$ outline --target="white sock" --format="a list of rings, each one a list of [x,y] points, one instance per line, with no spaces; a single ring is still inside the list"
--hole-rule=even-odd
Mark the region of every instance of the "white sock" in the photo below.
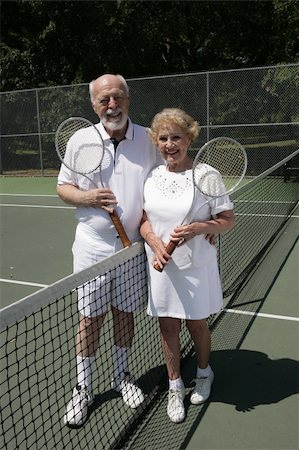
[[[83,388],[85,388],[91,392],[92,390],[92,374],[93,368],[95,361],[95,356],[87,357],[83,357],[78,355],[76,359],[77,359],[77,384]]]
[[[178,378],[174,380],[170,380],[169,378],[169,389],[172,390],[182,390],[184,388],[184,384],[181,377]]]
[[[128,366],[128,362],[130,354],[131,348],[129,347],[121,347],[114,345],[114,355],[113,353],[114,361],[114,378],[118,377],[122,374],[126,372],[129,372]]]
[[[202,368],[197,367],[197,378],[206,378],[210,376],[212,372],[212,370],[209,364],[205,369],[200,369]]]

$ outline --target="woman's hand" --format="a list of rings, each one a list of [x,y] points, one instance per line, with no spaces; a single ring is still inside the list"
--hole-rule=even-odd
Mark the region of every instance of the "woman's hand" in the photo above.
[[[213,216],[210,220],[204,221],[200,221],[191,223],[186,225],[182,225],[175,228],[171,235],[171,240],[180,243],[177,245],[181,245],[199,235],[204,235],[207,240],[213,245],[215,244],[214,236],[225,231],[227,231],[233,228],[235,224],[235,219],[234,214],[232,210],[229,210],[218,213],[214,218]]]
[[[154,255],[153,257],[152,264],[153,265],[157,264],[162,268],[166,265],[171,257],[166,251],[166,244],[157,236],[152,232],[148,232],[146,238],[146,240],[148,244],[151,248]]]
[[[193,223],[179,226],[174,229],[170,236],[172,241],[177,242],[179,247],[180,246],[184,244],[186,242],[192,239],[196,236],[198,235],[197,224],[196,222]]]

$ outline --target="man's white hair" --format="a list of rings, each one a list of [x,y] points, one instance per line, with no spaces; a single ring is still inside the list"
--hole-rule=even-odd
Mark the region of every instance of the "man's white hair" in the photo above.
[[[122,75],[118,74],[114,75],[120,80],[122,85],[124,86],[126,94],[129,96],[129,87],[125,79]],[[89,83],[89,92],[91,101],[94,101],[94,84],[98,78],[93,80]]]

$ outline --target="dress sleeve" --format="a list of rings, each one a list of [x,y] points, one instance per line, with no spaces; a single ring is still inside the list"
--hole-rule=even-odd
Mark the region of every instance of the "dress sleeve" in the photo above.
[[[230,199],[228,195],[224,195],[224,196],[214,199],[212,199],[209,203],[211,210],[212,215],[216,215],[224,211],[233,210],[234,206]]]

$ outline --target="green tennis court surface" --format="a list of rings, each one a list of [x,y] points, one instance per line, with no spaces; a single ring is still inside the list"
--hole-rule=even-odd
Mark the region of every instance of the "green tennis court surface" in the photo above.
[[[0,193],[5,194],[18,194],[51,195],[56,195],[56,191],[57,177],[5,177],[1,176],[0,179]]]
[[[298,326],[298,212],[283,226],[291,202],[298,197],[298,183],[283,183],[281,179],[262,180],[258,194],[253,192],[235,200],[239,224],[234,234],[227,235],[220,247],[226,256],[222,275],[225,281],[227,311],[212,320],[213,349],[212,362],[216,377],[210,402],[201,407],[195,407],[186,400],[187,420],[177,425],[169,422],[166,413],[165,373],[157,326],[144,314],[138,315],[132,368],[148,398],[145,409],[136,412],[128,411],[121,399],[110,387],[111,369],[111,317],[108,318],[101,337],[102,356],[98,358],[95,380],[96,401],[91,411],[89,422],[81,430],[70,430],[62,425],[63,410],[74,383],[74,336],[77,320],[75,291],[70,293],[8,331],[8,345],[1,361],[8,361],[10,393],[4,390],[1,422],[5,430],[6,448],[97,449],[113,447],[139,449],[270,449],[298,449]],[[1,195],[1,305],[5,306],[71,273],[71,248],[75,227],[74,209],[63,204],[55,194],[56,178],[13,179],[0,178]],[[183,355],[182,372],[186,387],[190,392],[195,366],[192,348],[183,329],[182,338]],[[245,271],[253,256],[264,251],[264,257],[257,265],[255,271]],[[276,236],[266,250],[262,246],[272,234]],[[13,414],[8,416],[8,407]]]
[[[71,247],[74,235],[75,225],[74,209],[60,201],[56,194],[56,178],[43,178],[1,177],[0,183],[1,198],[1,280],[1,308],[43,287],[48,285],[72,272]]]

